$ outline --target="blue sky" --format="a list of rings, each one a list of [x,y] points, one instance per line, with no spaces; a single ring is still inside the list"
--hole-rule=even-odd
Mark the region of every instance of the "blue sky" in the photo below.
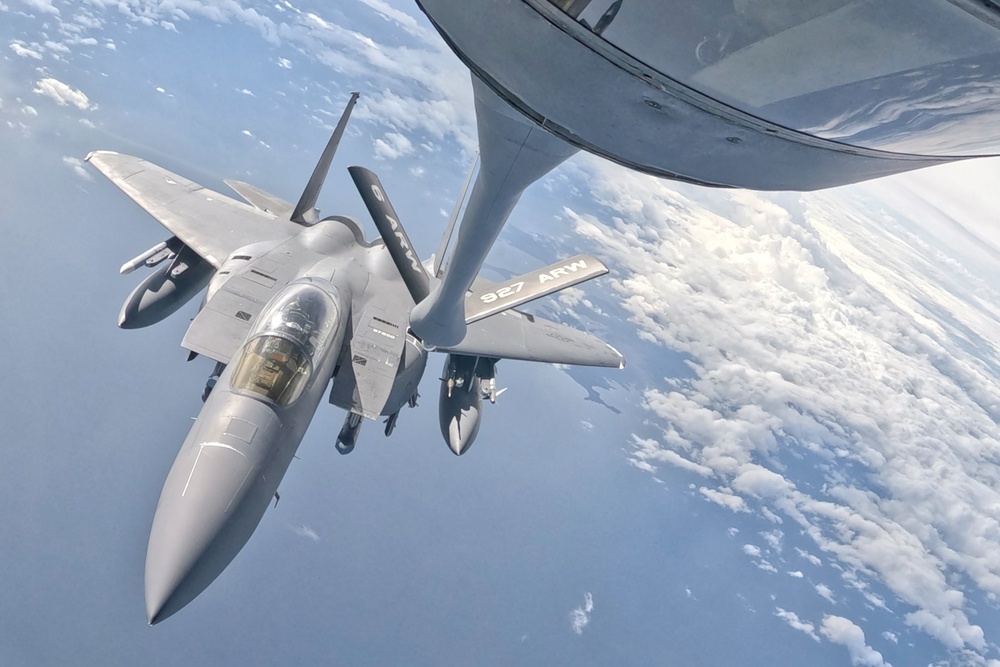
[[[152,630],[143,621],[142,572],[148,528],[161,484],[199,404],[208,361],[187,362],[179,343],[193,307],[146,331],[117,330],[117,311],[136,279],[116,275],[119,264],[165,237],[159,226],[77,160],[96,148],[139,154],[222,192],[224,177],[250,181],[290,200],[297,197],[351,89],[364,95],[319,206],[326,212],[354,215],[375,233],[343,168],[357,162],[378,171],[421,254],[432,253],[476,146],[468,75],[410,2],[256,3],[0,1],[0,206],[0,304],[6,347],[4,466],[0,466],[1,664],[204,664],[237,663],[569,664],[986,665],[997,661],[1000,523],[997,244],[989,193],[998,165],[985,161],[810,195],[709,191],[651,179],[581,155],[527,192],[487,264],[517,273],[584,249],[613,266],[612,275],[537,308],[607,338],[630,359],[622,373],[504,363],[498,381],[511,389],[487,413],[477,445],[459,460],[441,443],[435,414],[437,358],[431,358],[420,409],[405,412],[392,439],[367,424],[355,454],[340,458],[332,449],[342,414],[322,405],[281,488],[282,499],[231,567],[191,607]]]

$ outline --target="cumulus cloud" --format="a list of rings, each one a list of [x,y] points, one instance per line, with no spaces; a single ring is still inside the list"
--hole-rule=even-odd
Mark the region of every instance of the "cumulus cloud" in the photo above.
[[[21,4],[25,5],[30,9],[44,14],[55,15],[59,15],[60,13],[59,9],[53,6],[53,0],[20,0]]]
[[[375,140],[374,145],[374,151],[376,159],[384,160],[387,159],[395,159],[407,155],[412,154],[414,149],[412,142],[405,136],[397,132],[388,132],[382,137]]]
[[[829,560],[858,581],[875,580],[906,606],[904,620],[954,650],[986,651],[985,630],[970,620],[971,599],[960,588],[967,581],[986,597],[1000,595],[1000,563],[993,557],[1000,542],[1000,476],[1000,383],[994,370],[1000,362],[1000,296],[991,283],[913,233],[901,216],[866,194],[837,192],[777,196],[738,191],[710,198],[698,190],[628,172],[595,160],[579,159],[575,167],[597,200],[599,215],[565,208],[564,215],[619,273],[609,280],[640,337],[676,352],[691,369],[691,377],[669,378],[644,390],[644,403],[661,430],[659,438],[636,438],[631,457],[654,468],[664,462],[699,475],[701,493],[794,525]],[[874,606],[886,603],[863,586],[857,592]],[[822,561],[804,549],[798,554],[816,566]]]
[[[822,560],[818,557],[810,553],[803,549],[796,547],[796,551],[799,556],[806,560],[813,565],[818,566],[822,565]]]
[[[582,635],[583,631],[590,621],[590,616],[594,608],[593,597],[589,591],[585,595],[584,604],[580,607],[575,609],[570,612],[571,627],[574,633],[578,635]]]
[[[861,628],[848,619],[838,616],[829,615],[824,617],[820,629],[821,634],[832,642],[843,645],[847,648],[851,660],[851,664],[857,667],[891,667],[890,663],[884,662],[882,654],[865,643],[865,635]]]
[[[84,166],[83,161],[76,157],[64,156],[62,159],[63,163],[70,167],[77,176],[87,181],[93,181],[92,175],[88,172]]]
[[[770,531],[761,532],[760,534],[773,552],[780,553],[782,550],[782,541],[784,534],[780,529],[774,529]]]
[[[708,500],[736,512],[741,512],[746,511],[745,503],[742,497],[734,494],[729,490],[724,488],[718,489],[704,487],[700,487],[699,492]],[[633,459],[634,463],[637,467],[646,462],[641,460]]]
[[[24,41],[14,40],[9,43],[9,48],[19,57],[41,60],[43,56],[40,49],[36,45],[32,45],[36,48],[29,47]]]
[[[43,78],[36,82],[33,92],[48,98],[54,101],[61,106],[74,106],[82,110],[90,110],[94,108],[87,97],[82,91],[75,89],[64,83],[54,78]]]
[[[832,589],[828,586],[824,584],[820,583],[815,585],[814,588],[817,594],[818,594],[832,604],[836,604],[836,601],[833,595]]]
[[[804,633],[818,643],[820,638],[815,631],[815,626],[811,623],[801,620],[796,613],[778,607],[775,611],[775,615],[790,627]]]
[[[118,2],[111,0],[89,0],[87,10],[60,24],[63,32],[97,29],[102,20],[100,13],[111,12],[138,26],[176,30],[178,24],[198,18],[216,22],[241,25],[257,32],[269,43],[295,48],[304,57],[335,71],[337,78],[356,78],[365,82],[368,91],[355,111],[355,119],[404,136],[415,144],[438,150],[432,142],[450,138],[471,153],[476,145],[475,117],[468,72],[438,35],[420,16],[415,7],[409,10],[395,8],[382,0],[365,0],[365,8],[408,34],[405,44],[383,43],[380,37],[350,29],[325,16],[323,10],[305,12],[283,3],[271,6],[249,7],[236,2]],[[289,69],[294,65],[290,59],[278,56],[275,61],[280,68]],[[52,7],[50,0],[27,0],[42,6]],[[395,144],[384,138],[385,147],[392,149]],[[425,135],[418,141],[410,136],[415,134]],[[273,18],[268,15],[273,9],[278,14]]]

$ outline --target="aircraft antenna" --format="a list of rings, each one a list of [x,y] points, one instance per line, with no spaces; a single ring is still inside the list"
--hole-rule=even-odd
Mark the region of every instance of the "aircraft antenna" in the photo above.
[[[359,92],[352,92],[351,97],[340,119],[309,180],[306,187],[291,216],[290,221],[306,225],[316,223],[319,212],[314,209],[334,156],[345,130],[352,111],[359,96]]]

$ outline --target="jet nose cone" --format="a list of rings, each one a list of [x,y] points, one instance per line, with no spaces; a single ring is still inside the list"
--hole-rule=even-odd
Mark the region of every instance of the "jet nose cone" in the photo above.
[[[267,505],[268,497],[248,508],[246,493],[253,467],[241,453],[214,443],[206,443],[181,452],[165,482],[151,528],[145,567],[145,591],[147,620],[151,626],[179,611],[210,585],[247,541]]]
[[[185,584],[192,572],[192,558],[178,558],[176,554],[154,553],[151,548],[147,555],[145,577],[145,598],[147,622],[151,627],[177,612],[193,599],[200,590],[184,594],[184,590],[191,588]]]

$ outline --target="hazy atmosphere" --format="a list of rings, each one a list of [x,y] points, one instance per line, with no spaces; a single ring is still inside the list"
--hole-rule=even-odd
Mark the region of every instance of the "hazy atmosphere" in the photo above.
[[[149,330],[118,330],[118,309],[142,275],[118,276],[119,265],[170,235],[82,160],[100,148],[141,156],[220,192],[235,177],[295,202],[352,90],[362,95],[318,205],[324,213],[356,217],[370,240],[377,235],[345,168],[358,163],[377,171],[422,258],[434,252],[477,147],[470,75],[411,1],[247,2],[232,0],[0,0],[0,324],[5,335],[0,482],[0,665],[404,664],[409,665],[1000,665],[1000,289],[1000,232],[993,193],[1000,163],[985,159],[854,186],[807,194],[712,190],[655,179],[579,154],[526,192],[486,263],[486,275],[505,278],[584,251],[611,266],[611,274],[526,308],[607,339],[629,359],[624,371],[502,362],[496,379],[509,390],[486,411],[475,447],[458,459],[440,439],[436,403],[442,355],[431,355],[418,409],[403,411],[391,438],[369,422],[350,457],[333,450],[344,412],[323,403],[281,487],[281,499],[230,567],[191,605],[154,628],[147,627],[143,603],[143,567],[150,523],[165,476],[198,410],[210,360],[187,361],[180,342],[197,302]]]

